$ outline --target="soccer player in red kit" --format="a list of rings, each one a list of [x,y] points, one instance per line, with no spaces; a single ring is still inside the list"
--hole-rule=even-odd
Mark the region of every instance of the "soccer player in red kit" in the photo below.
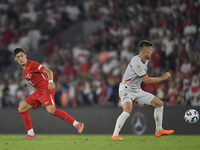
[[[24,125],[27,131],[28,132],[26,136],[21,139],[36,139],[32,125],[30,116],[29,115],[28,110],[32,108],[37,109],[42,103],[42,105],[47,111],[47,112],[64,120],[68,123],[72,125],[77,129],[79,133],[82,133],[84,126],[84,124],[76,121],[64,111],[57,109],[56,110],[54,98],[55,90],[55,85],[53,82],[53,75],[52,71],[46,68],[40,64],[34,61],[28,60],[27,61],[27,56],[24,49],[22,48],[15,48],[13,52],[14,57],[17,62],[22,66],[23,70],[23,75],[26,80],[33,86],[34,91],[35,92],[25,99],[23,103],[19,106],[18,110],[23,120]]]

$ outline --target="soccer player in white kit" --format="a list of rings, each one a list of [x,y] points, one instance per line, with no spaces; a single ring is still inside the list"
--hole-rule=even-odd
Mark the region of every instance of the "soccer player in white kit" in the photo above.
[[[142,40],[138,45],[139,55],[133,57],[127,67],[123,76],[122,81],[119,86],[119,96],[121,100],[123,111],[119,117],[118,116],[113,134],[110,139],[113,140],[123,140],[123,139],[119,137],[119,133],[123,126],[127,118],[129,117],[132,110],[132,102],[138,103],[140,105],[148,105],[154,107],[154,115],[156,127],[155,136],[158,138],[164,135],[169,135],[175,132],[172,130],[164,130],[162,127],[163,111],[163,107],[164,103],[156,97],[150,93],[146,92],[141,89],[141,84],[142,80],[145,84],[153,84],[158,83],[167,79],[171,77],[171,74],[167,71],[163,76],[154,78],[155,77],[149,77],[147,74],[147,67],[149,59],[150,59],[153,52],[152,51],[153,44],[151,42],[144,40]]]

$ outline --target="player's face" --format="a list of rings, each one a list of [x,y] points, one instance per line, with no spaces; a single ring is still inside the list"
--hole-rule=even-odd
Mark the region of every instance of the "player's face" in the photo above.
[[[17,55],[16,53],[15,60],[22,66],[26,65],[27,59],[26,58],[26,54],[22,53],[24,52],[19,52]]]
[[[151,59],[151,56],[153,52],[152,49],[152,47],[148,47],[146,51],[146,57],[147,59]]]

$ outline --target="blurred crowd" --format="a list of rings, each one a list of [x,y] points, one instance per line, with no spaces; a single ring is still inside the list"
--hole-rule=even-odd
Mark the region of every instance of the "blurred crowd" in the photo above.
[[[146,85],[142,83],[142,88],[147,91],[155,95],[165,102],[166,106],[200,106],[200,34],[200,0],[105,0],[86,0],[82,1],[62,0],[5,0],[0,2],[0,69],[1,73],[10,65],[14,63],[12,54],[12,50],[16,47],[24,47],[28,55],[34,51],[38,50],[41,44],[45,44],[45,55],[43,59],[42,65],[52,70],[54,75],[54,82],[56,85],[55,101],[58,106],[72,107],[81,106],[103,106],[110,107],[121,106],[118,94],[118,86],[121,81],[122,77],[127,65],[133,56],[138,55],[137,46],[139,41],[145,39],[151,41],[154,45],[152,58],[149,64],[148,75],[152,77],[162,76],[168,70],[173,76],[168,80],[158,84]],[[14,74],[5,73],[4,77],[0,81],[0,107],[17,106],[28,96],[34,91],[24,79],[22,73],[22,69],[19,65]],[[98,28],[94,31],[89,31],[86,38],[78,37],[76,43],[72,43],[68,42],[62,45],[58,35],[64,30],[71,26],[75,23],[89,20],[101,20],[105,23],[103,28]]]

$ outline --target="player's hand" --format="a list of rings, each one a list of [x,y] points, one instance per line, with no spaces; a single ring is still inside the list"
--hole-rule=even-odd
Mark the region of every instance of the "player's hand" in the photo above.
[[[53,82],[49,82],[48,87],[48,89],[52,90],[51,91],[55,90],[55,84]]]
[[[163,76],[164,80],[165,80],[171,77],[171,74],[168,72],[166,72]]]

